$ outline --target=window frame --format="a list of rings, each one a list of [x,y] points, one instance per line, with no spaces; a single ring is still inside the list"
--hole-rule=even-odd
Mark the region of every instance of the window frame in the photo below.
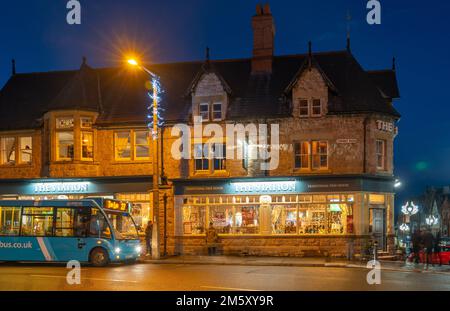
[[[310,116],[310,107],[308,99],[303,98],[299,98],[298,100],[299,106],[299,116],[302,118],[306,118]],[[306,109],[306,114],[302,114],[302,110]],[[305,103],[306,103],[306,106],[303,106],[301,105]]]
[[[18,148],[19,152],[18,157],[18,163],[22,165],[31,165],[33,161],[33,137],[31,136],[18,136]],[[26,139],[24,138],[30,138],[31,146],[31,148],[29,149],[22,149],[21,142],[22,144],[22,139]],[[22,153],[26,150],[30,150],[30,154],[29,152],[30,157],[30,161],[22,161]]]
[[[132,156],[134,160],[139,160],[137,161],[144,160],[150,160],[151,156],[151,149],[150,151],[151,146],[151,142],[149,130],[133,130],[133,154]],[[144,157],[138,157],[137,154],[137,147],[139,146],[147,146],[148,148],[148,156]],[[147,144],[137,144],[137,133],[140,132],[146,132]]]
[[[69,162],[74,160],[75,158],[75,146],[76,142],[75,137],[75,130],[73,129],[71,130],[56,130],[55,135],[56,156],[56,161],[62,161]],[[60,156],[60,145],[59,134],[61,134],[62,133],[71,133],[72,135],[72,157],[64,157],[64,158]],[[69,146],[71,145],[66,145]]]
[[[223,113],[222,111],[223,107],[223,103],[221,102],[213,102],[212,105],[211,114],[212,112],[212,120],[215,121],[222,121],[223,119]],[[216,110],[215,107],[215,105],[220,105],[220,110]],[[216,118],[215,115],[216,113],[220,113],[220,118]]]
[[[92,131],[81,130],[80,133],[80,147],[81,145],[80,152],[80,157],[82,161],[93,161],[94,159],[95,150],[94,149],[94,132]],[[86,134],[90,134],[92,139],[92,146],[91,144],[92,152],[92,157],[84,157],[83,154],[83,147],[86,146],[90,147],[89,146],[84,144],[83,135]]]
[[[293,166],[295,170],[312,171],[321,171],[329,169],[329,155],[330,157],[329,148],[329,142],[326,140],[305,140],[301,141],[294,141],[293,143],[294,147],[293,152],[294,165]],[[308,160],[308,167],[297,166],[297,157],[300,157],[300,164],[302,161],[302,157],[306,156]],[[326,144],[326,153],[320,153],[320,144]],[[307,154],[303,154],[301,149],[305,142],[308,148]],[[318,152],[315,154],[313,149],[314,144],[318,144]],[[326,166],[321,166],[322,159],[325,155],[326,159]],[[315,166],[315,157],[318,157],[319,166]],[[299,154],[297,151],[297,144],[299,147]]]
[[[322,116],[322,103],[321,99],[313,98],[311,101],[311,116],[314,117],[318,117]],[[317,101],[319,103],[318,108],[319,108],[319,112],[318,114],[314,113],[314,109],[318,107],[314,105]]]
[[[132,130],[118,130],[113,132],[114,142],[114,160],[118,162],[122,162],[133,161],[132,137]],[[128,142],[129,150],[130,154],[129,157],[119,157],[118,154],[118,134],[121,133],[128,133]]]
[[[208,102],[201,102],[203,103],[199,103],[198,110],[199,111],[198,115],[202,118],[202,122],[209,122],[210,120],[210,111],[211,111],[210,107],[210,103]],[[207,107],[207,111],[206,112],[202,112],[201,106],[202,107]],[[206,113],[207,118],[205,118],[204,119],[203,114]]]
[[[376,156],[376,167],[378,171],[386,171],[387,169],[387,144],[386,140],[382,139],[376,139],[376,148],[375,152]],[[378,147],[380,142],[382,147],[381,153],[379,153]],[[379,158],[381,155],[382,165],[383,166],[379,166]]]

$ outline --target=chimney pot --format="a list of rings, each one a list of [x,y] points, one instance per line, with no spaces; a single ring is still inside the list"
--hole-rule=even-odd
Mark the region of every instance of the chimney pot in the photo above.
[[[273,18],[268,4],[264,5],[264,11],[259,3],[256,7],[257,15],[253,16],[252,20],[253,36],[253,46],[252,69],[252,73],[272,73],[272,66],[274,50],[274,42],[275,28]]]

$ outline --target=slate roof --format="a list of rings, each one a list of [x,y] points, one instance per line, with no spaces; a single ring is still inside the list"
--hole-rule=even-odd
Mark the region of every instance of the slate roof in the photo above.
[[[106,68],[94,69],[84,63],[79,70],[16,74],[12,76],[0,92],[0,130],[24,129],[40,126],[40,120],[45,112],[55,109],[83,109],[100,111],[97,124],[132,123],[145,123],[147,113],[146,108],[149,101],[145,89],[148,76],[143,71],[127,68]],[[227,119],[238,119],[252,117],[281,117],[289,115],[292,105],[288,87],[303,68],[308,60],[308,54],[274,56],[272,74],[251,74],[251,58],[241,59],[210,61],[212,68],[228,84],[230,95],[230,103],[227,113]],[[348,51],[313,53],[314,62],[334,87],[330,97],[328,113],[335,114],[348,113],[375,112],[399,117],[399,114],[386,98],[395,98],[399,95],[395,71],[366,72]],[[191,106],[189,88],[197,76],[204,68],[205,61],[189,62],[150,65],[146,67],[160,76],[164,90],[162,106],[166,109],[164,115],[166,121],[185,121],[189,119]]]

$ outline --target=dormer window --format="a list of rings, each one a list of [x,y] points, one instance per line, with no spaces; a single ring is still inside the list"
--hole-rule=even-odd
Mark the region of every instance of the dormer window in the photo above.
[[[319,99],[313,99],[312,102],[312,116],[320,116],[322,113],[321,104],[321,100]]]
[[[199,114],[202,118],[202,122],[215,121],[219,121],[223,120],[222,106],[222,102],[210,102],[208,103],[200,103],[199,106]]]
[[[202,122],[209,121],[209,103],[201,103],[199,106],[199,114],[202,118]]]
[[[309,116],[309,105],[308,100],[302,99],[300,99],[299,102],[299,109],[300,115],[301,117],[305,117]]]
[[[214,103],[213,106],[213,120],[216,121],[221,121],[222,119],[222,103],[218,102],[220,103]]]
[[[299,99],[299,113],[300,117],[317,117],[322,115],[322,101],[319,99],[313,99],[309,100],[305,99]]]

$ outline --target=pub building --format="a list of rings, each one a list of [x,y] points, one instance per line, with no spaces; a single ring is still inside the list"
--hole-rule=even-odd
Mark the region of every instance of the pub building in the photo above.
[[[160,76],[164,92],[162,100],[164,124],[159,138],[160,214],[152,215],[152,153],[146,118],[149,101],[146,92],[148,76],[141,71],[128,68],[91,68],[84,57],[80,70],[36,73],[14,73],[0,92],[0,197],[22,199],[76,198],[102,196],[130,201],[138,224],[145,226],[148,219],[159,219],[161,252],[169,255],[206,253],[205,233],[211,223],[218,232],[220,240],[219,252],[227,255],[236,254],[287,256],[359,256],[374,237],[383,251],[393,251],[394,233],[393,229],[394,209],[393,147],[397,131],[396,123],[400,117],[392,102],[399,97],[395,66],[385,70],[367,71],[358,63],[351,50],[349,39],[345,50],[315,53],[310,42],[306,53],[291,55],[274,55],[275,25],[269,5],[258,5],[251,21],[253,32],[253,55],[249,58],[212,60],[208,49],[204,60],[198,61],[147,65],[148,69]],[[195,117],[201,117],[202,126],[217,124],[225,129],[226,125],[279,124],[279,146],[269,143],[279,151],[279,163],[271,170],[261,170],[262,159],[253,159],[246,151],[243,159],[231,159],[225,155],[231,151],[226,143],[230,136],[213,142],[206,134],[188,140],[194,157],[180,160],[172,154],[172,146],[179,137],[172,134],[176,124],[187,124],[193,132]],[[247,151],[259,142],[247,132],[238,142]]]

